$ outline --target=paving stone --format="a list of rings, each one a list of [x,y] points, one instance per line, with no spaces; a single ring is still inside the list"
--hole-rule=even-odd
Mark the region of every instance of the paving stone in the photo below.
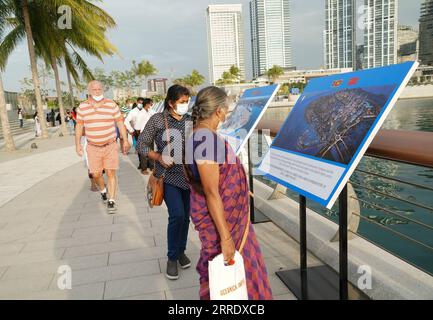
[[[117,252],[110,253],[109,264],[119,264],[129,262],[136,262],[143,261],[152,260],[160,258],[165,258],[167,255],[167,247],[154,247],[150,248],[147,248]],[[188,246],[186,252],[186,254],[191,256],[200,252],[200,248],[195,246]]]
[[[72,237],[80,237],[97,234],[100,233],[123,232],[127,230],[146,230],[146,227],[150,229],[150,225],[146,226],[139,225],[123,224],[114,224],[112,225],[106,225],[102,226],[92,227],[77,229],[73,231]]]
[[[106,266],[108,261],[108,253],[98,255],[69,259],[53,261],[41,262],[34,264],[27,264],[16,266],[17,265],[10,266],[4,274],[3,279],[7,280],[24,278],[50,274],[57,273],[59,267],[65,265],[70,266],[73,273],[79,270],[88,269]]]
[[[167,300],[166,297],[165,292],[161,291],[161,292],[152,293],[143,295],[134,296],[130,297],[125,297],[117,299],[119,300]]]
[[[0,267],[0,279],[2,279],[2,278],[6,272],[8,268],[9,267]]]
[[[190,288],[173,290],[165,291],[166,296],[167,300],[197,300],[200,298],[199,295],[200,286],[195,286],[197,287],[192,287]]]
[[[136,241],[131,242],[125,241],[112,242],[75,247],[67,248],[65,253],[64,258],[69,258],[83,256],[94,255],[96,254],[120,251],[124,251],[136,248],[150,247],[154,247],[154,241],[152,236],[147,238],[143,238]]]
[[[28,243],[40,241],[51,240],[64,239],[69,238],[71,237],[74,230],[59,230],[57,231],[53,231],[41,233],[36,233],[28,235],[16,240],[15,242],[20,243]]]
[[[110,241],[111,235],[109,234],[96,234],[98,235],[82,237],[51,240],[41,241],[28,243],[22,251],[22,253],[42,251],[49,249],[62,248],[67,248],[95,244],[101,243],[105,243]]]
[[[32,278],[9,280],[0,280],[0,299],[10,299],[13,295],[19,296],[24,295],[30,292],[38,291],[42,291],[47,289],[54,275],[47,275],[45,276],[40,276]]]
[[[73,286],[71,290],[65,290],[55,289],[43,291],[35,292],[29,292],[10,295],[8,299],[15,300],[102,300],[103,298],[105,283],[97,283],[93,284],[78,286]]]
[[[108,281],[112,280],[127,279],[140,276],[156,274],[161,274],[157,259],[152,261],[149,261],[138,263],[116,265],[80,270],[72,271],[72,285],[75,286]],[[58,278],[56,275],[50,287],[52,289],[57,288],[57,282]]]
[[[23,249],[24,245],[25,244],[19,244],[13,243],[15,244],[1,244],[0,247],[0,256],[2,256],[7,255],[5,256],[17,254]]]
[[[298,300],[294,294],[290,292],[290,293],[285,294],[276,296],[274,296],[274,300],[285,300],[294,301]]]
[[[111,299],[144,294],[155,292],[189,288],[194,287],[199,285],[199,277],[195,274],[188,274],[180,273],[180,279],[175,281],[169,280],[163,275],[161,274],[154,275],[121,280],[109,281],[106,283],[105,296],[106,299]]]
[[[62,249],[58,249],[38,252],[34,253],[25,253],[16,255],[8,256],[3,256],[0,260],[0,266],[4,266],[23,265],[31,263],[37,263],[47,261],[53,261],[61,259],[66,249]]]

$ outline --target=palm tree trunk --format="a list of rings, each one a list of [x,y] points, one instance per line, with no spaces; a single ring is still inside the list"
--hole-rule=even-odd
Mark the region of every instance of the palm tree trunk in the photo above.
[[[56,88],[58,97],[61,125],[61,132],[62,132],[65,137],[67,133],[67,128],[65,122],[65,112],[63,103],[61,87],[60,80],[57,63],[56,59],[53,54],[51,57],[51,63],[54,73],[55,80],[56,84]]]
[[[15,145],[10,128],[7,112],[4,92],[2,80],[0,75],[0,116],[2,127],[3,134],[5,141],[6,150],[11,151],[17,150],[16,149]]]
[[[68,84],[70,93],[70,104],[71,109],[75,107],[75,101],[73,87],[70,73],[68,68],[66,66],[66,71]]]
[[[22,0],[22,6],[28,45],[31,67],[35,93],[36,99],[37,110],[39,115],[39,119],[43,138],[48,138],[48,131],[43,108],[41,93],[40,84],[37,67],[36,57],[30,20],[28,4],[28,0]]]

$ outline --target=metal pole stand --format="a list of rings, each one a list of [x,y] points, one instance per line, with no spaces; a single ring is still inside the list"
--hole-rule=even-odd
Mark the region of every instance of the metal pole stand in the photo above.
[[[348,245],[347,202],[347,185],[341,193],[339,200],[339,234],[340,238],[339,251],[339,273],[335,272],[333,269],[326,265],[308,268],[307,261],[307,227],[306,204],[306,198],[301,195],[299,200],[300,242],[300,268],[296,269],[276,272],[276,274],[280,279],[292,292],[299,300],[349,300],[365,300],[369,298],[360,290],[348,282]]]
[[[250,196],[250,216],[251,214],[250,221],[254,224],[270,222],[270,220],[259,210],[255,208],[254,196]],[[249,184],[249,188],[251,193],[254,194],[254,184],[253,167],[252,160],[251,141],[251,137],[248,141],[248,166]]]

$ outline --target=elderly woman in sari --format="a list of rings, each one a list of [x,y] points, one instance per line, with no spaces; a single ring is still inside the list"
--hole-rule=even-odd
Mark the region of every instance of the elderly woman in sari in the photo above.
[[[265,300],[272,299],[272,294],[264,261],[252,226],[249,220],[249,192],[246,175],[243,166],[227,142],[216,133],[219,124],[225,121],[228,110],[228,97],[224,91],[215,87],[208,87],[199,92],[193,110],[192,117],[194,128],[193,133],[187,144],[185,157],[187,157],[185,169],[191,186],[191,218],[199,235],[202,245],[200,257],[197,268],[200,278],[200,298],[204,300],[210,299],[208,269],[208,262],[221,253],[228,264],[234,259],[235,251],[239,249],[243,236],[247,234],[246,242],[242,252],[246,274],[248,295],[250,300]]]

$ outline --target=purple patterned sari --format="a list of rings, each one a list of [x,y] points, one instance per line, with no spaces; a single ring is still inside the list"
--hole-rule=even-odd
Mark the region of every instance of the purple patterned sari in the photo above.
[[[231,235],[234,241],[236,248],[239,249],[245,229],[249,227],[249,231],[246,243],[242,253],[244,260],[247,282],[248,295],[250,300],[272,300],[272,294],[264,260],[261,253],[252,224],[248,222],[249,208],[249,191],[246,174],[243,166],[232,150],[228,143],[224,141],[224,148],[226,152],[224,163],[220,163],[219,188],[221,197],[224,205],[225,217],[230,229]],[[210,214],[208,210],[205,197],[192,190],[191,195],[191,218],[199,235],[202,245],[200,257],[197,268],[200,278],[200,298],[203,300],[210,300],[208,270],[208,262],[221,253],[220,240],[218,232]],[[233,163],[229,163],[226,159],[234,159]],[[194,167],[196,177],[198,172],[195,164]],[[197,146],[194,142],[194,151]]]

